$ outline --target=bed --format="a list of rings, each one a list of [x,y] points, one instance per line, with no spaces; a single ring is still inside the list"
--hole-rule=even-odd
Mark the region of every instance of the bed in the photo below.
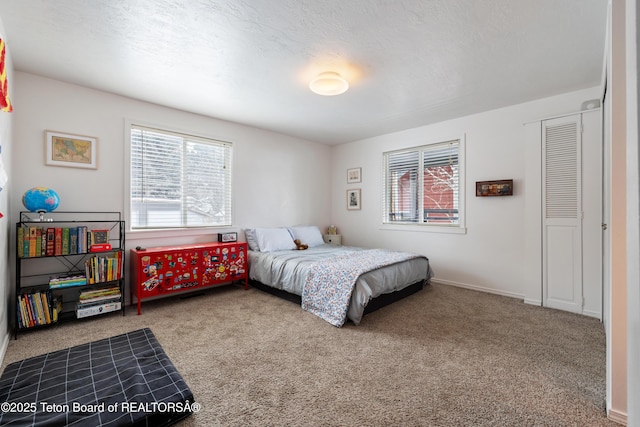
[[[364,314],[417,291],[430,282],[433,272],[426,256],[408,252],[392,251],[384,249],[371,249],[325,244],[318,228],[314,226],[298,226],[300,227],[258,228],[245,230],[248,246],[249,278],[254,286],[294,301],[300,301],[301,307],[339,328],[347,319],[358,325]],[[307,250],[297,250],[294,239],[309,246]]]
[[[0,426],[170,426],[200,409],[191,391],[162,348],[149,328],[139,330],[45,354],[9,364],[0,378],[0,401],[3,409],[0,415]]]

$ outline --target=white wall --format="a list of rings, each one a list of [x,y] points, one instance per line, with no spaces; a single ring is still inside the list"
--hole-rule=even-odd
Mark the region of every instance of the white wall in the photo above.
[[[558,96],[359,141],[335,147],[332,153],[333,172],[332,187],[332,221],[343,236],[343,244],[370,247],[383,247],[412,251],[426,255],[430,259],[436,274],[436,281],[522,298],[526,297],[526,272],[530,265],[525,253],[526,215],[525,193],[527,186],[524,178],[527,168],[540,167],[539,159],[530,159],[525,156],[525,122],[579,111],[584,101],[600,97],[599,88],[595,87]],[[382,179],[383,173],[382,154],[386,151],[458,138],[464,135],[466,140],[466,178],[465,182],[466,234],[457,234],[411,231],[390,231],[382,225]],[[475,198],[475,182],[485,180],[514,178],[514,195],[510,197],[488,198]],[[346,211],[346,189],[362,188],[362,209]],[[362,183],[348,185],[346,181],[346,169],[362,166]]]
[[[13,175],[13,187],[11,221],[16,222],[19,211],[24,209],[21,200],[24,191],[35,186],[44,186],[54,188],[61,197],[60,211],[124,211],[125,144],[129,142],[124,132],[126,119],[138,120],[175,130],[184,131],[232,142],[234,149],[233,179],[235,230],[253,226],[270,226],[312,224],[324,227],[329,226],[330,206],[326,203],[330,198],[330,147],[250,127],[197,115],[20,72],[15,75]],[[44,165],[44,129],[98,137],[98,170],[93,170],[48,166]],[[154,232],[131,232],[126,235],[126,247],[164,245],[208,241],[216,238],[217,230],[195,231],[187,233]]]
[[[11,266],[9,247],[12,220],[10,214],[10,196],[14,182],[10,179],[0,192],[0,212],[4,216],[0,221],[0,361],[2,360],[8,343],[9,336],[8,307],[13,307],[10,276]],[[11,161],[12,135],[12,124],[14,113],[0,112],[0,157],[8,176],[14,168]],[[14,100],[14,75],[10,47],[6,44],[6,55],[5,60],[8,83],[9,99]],[[0,37],[8,44],[3,24],[0,19]]]

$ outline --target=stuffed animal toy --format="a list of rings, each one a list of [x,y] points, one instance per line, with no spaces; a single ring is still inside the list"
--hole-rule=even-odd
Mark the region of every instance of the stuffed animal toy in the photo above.
[[[294,241],[297,250],[305,250],[308,248],[308,244],[302,244],[300,240],[299,239],[295,239]]]

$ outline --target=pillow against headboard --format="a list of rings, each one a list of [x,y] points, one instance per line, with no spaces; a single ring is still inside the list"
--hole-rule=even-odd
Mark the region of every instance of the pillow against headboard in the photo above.
[[[321,232],[317,226],[298,226],[294,227],[290,227],[289,231],[293,237],[293,239],[299,239],[301,243],[306,244],[310,247],[321,245],[325,243],[322,236]]]
[[[287,228],[256,228],[255,233],[260,252],[266,252],[296,249],[296,246],[290,233]]]
[[[255,251],[260,251],[256,236],[256,230],[254,229],[245,229],[245,237],[250,250]]]

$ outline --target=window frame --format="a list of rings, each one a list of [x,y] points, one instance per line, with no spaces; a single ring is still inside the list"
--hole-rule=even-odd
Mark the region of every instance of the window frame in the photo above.
[[[439,138],[433,141],[418,145],[384,151],[382,157],[382,174],[381,217],[382,221],[380,230],[403,231],[466,234],[466,225],[465,180],[466,162],[465,157],[466,139],[464,133],[462,136],[458,136],[447,138]],[[388,220],[388,199],[389,190],[387,185],[388,169],[388,154],[415,151],[423,152],[426,147],[437,145],[449,142],[449,141],[458,141],[458,224],[437,223],[411,222],[394,222]],[[421,190],[418,198],[418,202],[422,207],[424,198],[422,186],[424,185],[423,176],[419,175],[419,183]],[[422,156],[419,156],[419,162],[422,168],[424,163]]]
[[[195,131],[180,129],[162,124],[152,123],[142,120],[125,119],[124,134],[125,141],[124,160],[125,166],[124,193],[125,197],[124,204],[124,211],[126,222],[126,229],[128,233],[133,233],[139,238],[150,238],[174,236],[201,236],[207,234],[211,234],[213,229],[215,233],[234,228],[235,221],[235,198],[233,193],[234,167],[235,160],[233,154],[234,144],[226,140],[199,133]],[[138,127],[148,128],[186,136],[196,139],[212,140],[231,145],[230,163],[231,168],[230,179],[231,177],[230,191],[230,202],[231,212],[229,225],[207,225],[167,227],[157,228],[132,228],[132,213],[133,213],[131,193],[132,167],[131,157],[132,153],[131,136],[131,129]]]

